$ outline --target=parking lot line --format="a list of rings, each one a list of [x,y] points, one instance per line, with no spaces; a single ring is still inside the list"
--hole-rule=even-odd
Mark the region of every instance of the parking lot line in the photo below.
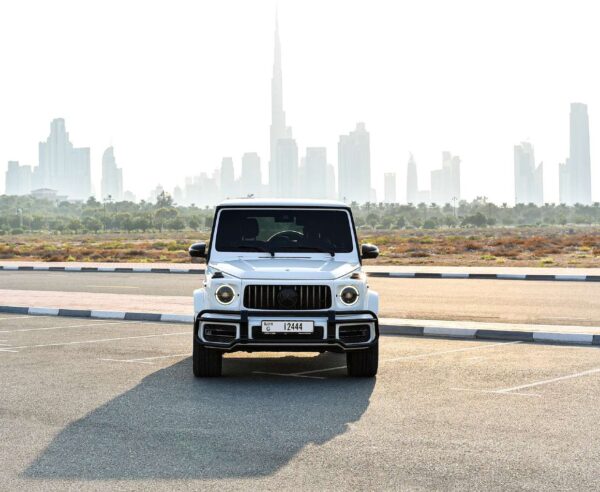
[[[120,359],[104,358],[98,359],[102,361],[119,362],[132,363],[149,364],[151,365],[152,363],[148,361],[127,360]]]
[[[536,397],[540,397],[543,395],[532,393],[510,392],[504,392],[496,390],[486,390],[466,388],[449,388],[454,391],[471,392],[489,394],[511,395],[516,396]]]
[[[380,363],[393,362],[403,360],[411,360],[459,352],[492,348],[500,346],[511,345],[521,343],[521,341],[515,341],[513,342],[503,342],[485,345],[482,346],[468,347],[443,351],[431,352],[423,354],[418,354],[387,359],[380,360]],[[347,365],[330,368],[322,369],[294,373],[295,376],[301,375],[345,369]]]
[[[96,288],[106,288],[127,289],[138,289],[141,287],[136,286],[132,286],[112,285],[87,285],[83,287]]]
[[[189,335],[189,331],[184,331],[186,332],[181,332],[158,334],[124,337],[109,338],[103,339],[89,340],[79,341],[63,342],[46,344],[28,345],[16,346],[11,348],[15,349],[36,348],[56,346],[62,346],[82,344],[91,343],[99,343],[104,342],[124,340],[135,339],[142,339],[147,338],[168,336],[185,335]]]
[[[262,371],[253,371],[253,374],[257,374],[270,375],[286,377],[304,378],[319,379],[325,379],[324,377],[318,376],[314,376],[306,375],[299,373],[278,373]]]
[[[132,324],[138,324],[141,322],[131,321],[124,321],[106,322],[102,322],[90,320],[90,321],[84,324],[68,325],[38,328],[32,328],[12,330],[0,330],[0,333],[14,333],[36,331],[57,330],[55,329],[71,328],[86,327],[88,326],[93,327],[107,325]]]
[[[122,359],[102,358],[98,360],[108,361],[123,362],[135,363],[135,362],[151,364],[151,362],[149,361],[169,358],[185,356],[190,356],[190,353],[185,353],[181,354],[176,354],[160,356],[146,357],[142,358],[126,359]]]
[[[495,391],[499,393],[508,393],[519,390],[539,386],[570,379],[576,378],[593,374],[600,373],[600,368],[592,369],[572,374],[554,378],[512,387],[496,390]]]

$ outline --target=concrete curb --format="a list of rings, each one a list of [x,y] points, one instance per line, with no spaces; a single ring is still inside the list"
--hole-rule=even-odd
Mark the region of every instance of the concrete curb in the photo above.
[[[491,329],[457,328],[428,326],[387,324],[384,317],[380,322],[380,334],[385,335],[398,335],[466,339],[495,340],[564,344],[590,345],[600,346],[600,335],[579,333],[543,332]],[[192,323],[195,316],[178,314],[111,311],[70,309],[39,307],[0,306],[0,313],[31,315],[58,316],[104,319],[176,323]]]
[[[446,273],[430,272],[366,272],[368,277],[381,278],[413,278],[436,279],[462,279],[485,280],[523,280],[546,281],[575,282],[600,282],[600,275],[577,275],[571,274],[567,275],[525,274],[503,273],[468,273],[450,272]],[[0,271],[39,272],[82,272],[86,273],[95,272],[124,273],[180,273],[203,274],[207,271],[203,268],[155,268],[133,267],[116,267],[54,266],[10,265],[0,265]]]
[[[600,275],[550,274],[503,274],[481,273],[465,273],[411,272],[381,272],[366,272],[368,277],[381,278],[404,278],[427,279],[466,279],[489,280],[510,280],[543,281],[594,282],[600,282]],[[0,271],[42,271],[75,272],[144,273],[185,274],[205,274],[205,268],[155,268],[133,267],[108,267],[62,266],[58,267],[48,266],[34,266],[0,265]]]
[[[480,273],[451,273],[417,272],[368,272],[367,276],[371,277],[388,278],[405,278],[428,279],[467,279],[490,280],[514,280],[537,281],[562,281],[593,282],[600,282],[600,275],[563,275],[559,274],[555,275],[545,274],[502,274]]]
[[[122,320],[163,322],[176,323],[193,323],[193,315],[171,314],[113,311],[91,310],[70,309],[39,307],[0,306],[0,313],[5,313],[31,315],[58,316],[105,319]]]
[[[163,273],[186,274],[204,274],[206,269],[190,268],[155,268],[133,267],[92,267],[78,266],[68,267],[36,266],[2,265],[0,265],[0,271],[47,271],[70,272],[100,272],[123,273]]]

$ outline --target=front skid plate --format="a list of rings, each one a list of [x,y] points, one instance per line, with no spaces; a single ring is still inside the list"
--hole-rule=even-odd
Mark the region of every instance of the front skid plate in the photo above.
[[[277,312],[277,318],[327,318],[327,338],[321,340],[285,342],[279,340],[271,342],[248,338],[249,329],[248,324],[249,317],[273,317],[274,313],[270,311],[240,311],[206,310],[201,312],[197,315],[194,325],[194,339],[196,343],[202,346],[227,352],[242,351],[278,351],[299,352],[303,351],[314,352],[330,351],[335,352],[343,352],[366,349],[371,347],[377,343],[379,336],[379,329],[377,315],[371,311],[357,311],[337,313],[333,311],[301,311]],[[200,321],[208,321],[240,324],[239,338],[230,344],[226,344],[210,342],[204,342],[198,338],[198,330]],[[375,331],[373,339],[367,343],[347,345],[335,338],[335,325],[341,323],[374,323]],[[206,314],[218,314],[224,318],[202,318]],[[347,316],[369,315],[368,319],[356,318],[352,319]],[[336,318],[336,314],[344,316],[343,318]]]

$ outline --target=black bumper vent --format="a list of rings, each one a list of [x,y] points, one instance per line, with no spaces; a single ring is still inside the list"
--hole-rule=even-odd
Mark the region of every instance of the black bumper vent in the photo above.
[[[331,307],[332,301],[331,290],[329,286],[321,285],[249,285],[245,287],[244,296],[244,306],[249,309],[278,310],[316,310],[327,309]]]
[[[370,338],[371,332],[371,328],[369,324],[358,324],[354,325],[339,325],[339,338],[341,342],[348,343],[362,343],[367,342]]]
[[[205,323],[203,326],[204,335],[204,339],[209,342],[230,343],[235,339],[236,335],[236,326],[234,325],[211,323]]]

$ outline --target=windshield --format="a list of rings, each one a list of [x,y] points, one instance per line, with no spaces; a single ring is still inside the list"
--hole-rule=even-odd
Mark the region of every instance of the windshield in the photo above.
[[[322,252],[332,254],[353,252],[353,241],[349,214],[343,210],[297,210],[275,209],[234,209],[220,211],[215,247],[217,251],[230,252],[252,251],[273,253],[278,252]]]

